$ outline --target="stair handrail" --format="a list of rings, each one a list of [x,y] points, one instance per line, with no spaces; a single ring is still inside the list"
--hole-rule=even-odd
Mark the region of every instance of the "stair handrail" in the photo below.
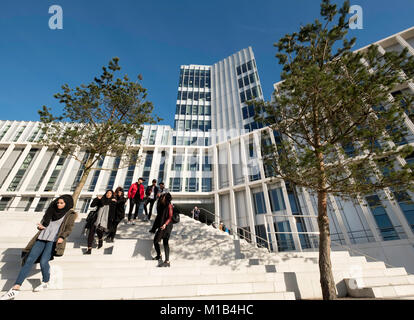
[[[266,243],[266,247],[257,242],[259,241],[254,241],[256,245],[257,246],[261,248],[266,248],[270,252],[271,252],[270,247],[271,244],[268,240],[256,235],[251,232],[247,230],[244,229],[242,230],[251,236],[254,236],[255,238]],[[239,227],[235,224],[231,222],[230,221],[231,230],[234,230],[235,234],[238,235],[241,239],[245,239],[246,237],[238,231]],[[200,207],[198,209],[203,210],[208,213],[212,215],[216,218],[220,219],[220,217],[214,213],[204,208]],[[250,241],[253,241],[253,237],[250,237]],[[207,225],[207,216],[205,222]],[[201,220],[198,221],[202,222]]]

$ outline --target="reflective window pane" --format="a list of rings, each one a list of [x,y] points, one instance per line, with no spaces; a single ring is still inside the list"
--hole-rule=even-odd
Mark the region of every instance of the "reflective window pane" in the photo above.
[[[241,70],[241,66],[238,66],[237,69],[237,75],[240,75],[242,73]]]

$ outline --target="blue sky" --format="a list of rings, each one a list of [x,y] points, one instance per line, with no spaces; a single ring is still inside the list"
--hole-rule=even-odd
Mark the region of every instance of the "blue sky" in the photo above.
[[[173,125],[179,70],[181,64],[212,64],[225,58],[241,49],[251,46],[255,54],[265,98],[269,99],[272,89],[272,84],[280,80],[280,68],[275,57],[276,49],[272,45],[284,35],[298,30],[300,25],[313,21],[319,14],[319,0],[211,0],[207,1],[193,0],[146,1],[134,0],[53,0],[20,1],[0,0],[0,104],[2,120],[40,120],[37,112],[44,104],[56,111],[62,107],[53,96],[65,82],[71,87],[92,81],[111,58],[116,56],[120,58],[121,72],[135,78],[139,73],[143,75],[143,86],[149,90],[148,99],[154,103],[154,113],[165,119],[160,123]],[[350,30],[350,35],[358,38],[356,49],[413,26],[414,0],[352,0],[350,4],[359,4],[364,10],[364,30]],[[51,30],[48,26],[49,17],[48,8],[54,4],[60,5],[63,10],[63,30]]]

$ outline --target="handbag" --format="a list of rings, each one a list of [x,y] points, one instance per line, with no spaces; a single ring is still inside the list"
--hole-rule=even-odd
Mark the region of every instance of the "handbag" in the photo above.
[[[98,210],[91,210],[86,219],[86,222],[85,229],[91,229],[92,226],[95,222],[97,218]]]

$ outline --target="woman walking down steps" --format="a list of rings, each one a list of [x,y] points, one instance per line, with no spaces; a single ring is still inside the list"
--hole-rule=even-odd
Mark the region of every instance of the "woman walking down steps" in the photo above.
[[[160,261],[158,267],[170,267],[169,254],[170,250],[168,242],[173,228],[173,224],[172,220],[173,214],[173,206],[171,202],[172,198],[171,193],[166,193],[161,196],[159,200],[161,204],[157,208],[158,215],[154,222],[154,224],[150,232],[155,232],[154,240],[153,241],[155,251],[156,249],[157,256],[152,259]],[[165,254],[165,260],[163,263],[161,253],[159,242],[163,239],[163,243]]]
[[[66,244],[67,237],[71,234],[77,214],[73,209],[73,199],[71,195],[63,195],[52,202],[48,208],[37,228],[39,231],[22,252],[22,267],[16,281],[14,286],[5,294],[0,299],[1,300],[12,300],[18,295],[23,282],[27,277],[32,268],[35,263],[40,263],[42,275],[42,283],[33,290],[39,292],[49,288],[50,272],[49,260],[53,260],[55,256],[63,256]]]
[[[98,250],[103,246],[103,238],[104,234],[109,232],[110,222],[110,217],[115,215],[116,209],[116,199],[114,198],[114,194],[112,190],[107,190],[104,196],[99,196],[93,200],[90,206],[93,207],[97,207],[97,215],[96,219],[91,227],[89,231],[88,238],[88,248],[83,254],[90,255],[92,251],[92,244],[94,240],[95,232],[98,237]]]

